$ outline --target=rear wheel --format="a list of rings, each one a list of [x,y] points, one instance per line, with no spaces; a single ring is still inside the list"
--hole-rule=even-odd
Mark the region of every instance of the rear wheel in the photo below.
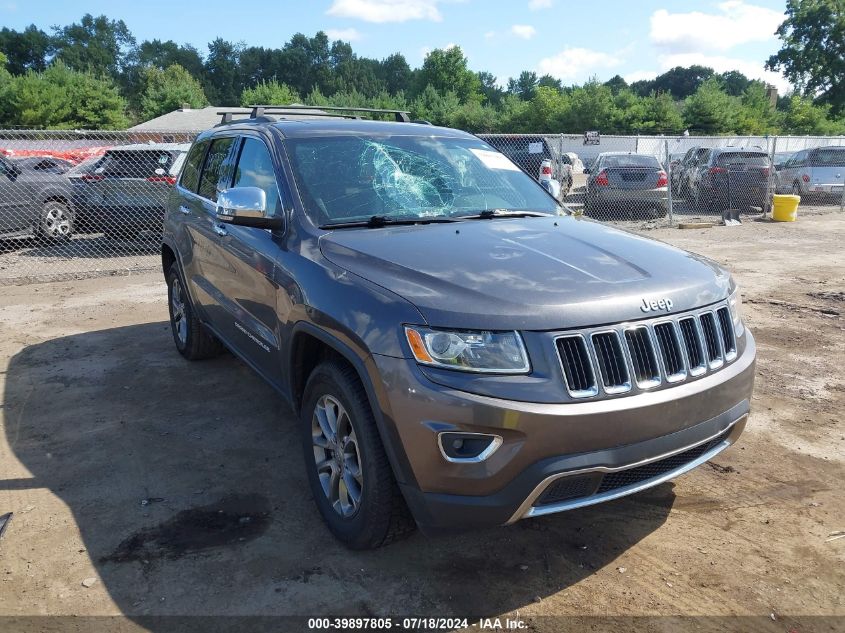
[[[205,327],[195,315],[193,306],[184,286],[177,264],[175,263],[170,266],[166,279],[168,287],[168,299],[171,330],[176,347],[180,354],[189,360],[200,360],[217,356],[222,350],[222,345]]]
[[[60,242],[67,241],[72,234],[74,217],[72,211],[62,202],[53,200],[45,203],[42,208],[37,229],[38,236],[46,241],[55,242]]]
[[[318,510],[333,535],[352,549],[373,549],[410,533],[415,527],[391,471],[365,391],[355,371],[348,365],[335,361],[325,361],[316,367],[309,377],[305,389],[301,414],[302,442],[309,483]]]

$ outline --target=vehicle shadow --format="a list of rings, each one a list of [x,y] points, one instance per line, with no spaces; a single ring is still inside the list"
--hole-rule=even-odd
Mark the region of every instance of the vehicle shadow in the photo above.
[[[34,479],[0,480],[0,489],[47,488],[68,506],[86,549],[43,551],[61,582],[80,584],[68,556],[90,557],[105,588],[123,613],[156,631],[156,615],[431,615],[490,616],[518,609],[582,581],[659,528],[665,521],[675,498],[670,484],[624,500],[475,533],[430,539],[419,535],[372,552],[352,552],[337,543],[325,529],[313,505],[305,477],[295,417],[281,399],[242,363],[230,355],[200,363],[189,363],[174,352],[167,323],[159,322],[65,336],[27,347],[10,359],[4,397],[6,442]]]

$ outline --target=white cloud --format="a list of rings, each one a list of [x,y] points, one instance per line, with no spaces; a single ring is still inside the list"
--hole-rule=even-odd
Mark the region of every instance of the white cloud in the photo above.
[[[487,39],[492,39],[494,36],[495,38],[496,33],[495,31],[489,31],[485,33],[484,36]]]
[[[612,68],[621,64],[622,60],[618,56],[583,48],[567,48],[553,56],[541,59],[538,65],[538,69],[541,74],[548,74],[562,80],[582,79],[594,74],[596,70]]]
[[[423,60],[435,49],[429,46],[423,46],[419,51],[420,56]],[[457,44],[450,42],[445,45],[437,47],[438,49],[447,51],[457,46]]]
[[[529,0],[528,6],[531,11],[536,11],[553,7],[553,0]]]
[[[530,39],[536,35],[536,30],[533,26],[516,24],[512,26],[510,30],[512,34],[518,37],[526,40]]]
[[[773,40],[775,31],[784,18],[782,12],[746,3],[742,0],[727,0],[717,5],[718,13],[713,14],[696,11],[687,13],[670,13],[665,9],[656,10],[651,17],[651,25],[650,38],[653,43],[673,53],[709,51],[726,51],[740,44]]]
[[[401,22],[413,20],[426,20],[440,22],[442,18],[437,6],[440,0],[335,0],[326,12],[330,16],[349,18],[354,18],[376,23]]]
[[[782,95],[792,89],[789,83],[780,73],[765,70],[762,63],[732,57],[716,55],[709,55],[698,53],[683,53],[681,54],[663,55],[658,58],[662,71],[668,70],[677,66],[688,67],[695,64],[712,68],[719,73],[736,70],[742,73],[751,79],[758,79],[776,86]]]
[[[330,40],[340,40],[348,42],[357,41],[362,38],[362,34],[355,28],[348,28],[344,29],[326,29],[326,34]]]

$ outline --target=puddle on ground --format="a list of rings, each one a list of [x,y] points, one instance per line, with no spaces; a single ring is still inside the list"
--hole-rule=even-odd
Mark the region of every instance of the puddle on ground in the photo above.
[[[101,562],[114,562],[118,563],[166,558],[170,560],[216,548],[243,543],[261,536],[270,525],[269,501],[260,495],[242,495],[238,496],[228,496],[212,504],[182,511],[157,526],[141,530],[121,542],[112,554],[101,558]]]

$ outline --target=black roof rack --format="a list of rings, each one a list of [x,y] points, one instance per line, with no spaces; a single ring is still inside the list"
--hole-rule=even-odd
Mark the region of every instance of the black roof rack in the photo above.
[[[250,105],[251,111],[249,115],[249,119],[262,119],[270,121],[276,120],[269,116],[269,114],[292,114],[298,111],[311,112],[313,116],[340,118],[361,118],[350,113],[367,113],[392,114],[397,122],[410,122],[409,112],[398,110],[333,106],[283,105]],[[222,116],[221,124],[233,123],[234,115],[243,115],[248,114],[243,111],[237,112],[228,111],[217,113]]]

